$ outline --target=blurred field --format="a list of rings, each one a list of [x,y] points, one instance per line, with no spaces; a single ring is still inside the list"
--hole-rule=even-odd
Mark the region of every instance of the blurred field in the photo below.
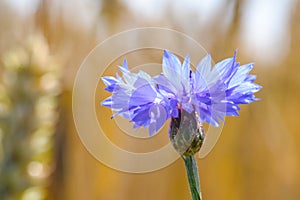
[[[252,73],[257,75],[257,83],[264,87],[256,96],[263,100],[242,107],[239,117],[230,117],[226,119],[226,125],[216,146],[206,158],[198,161],[203,196],[204,200],[300,200],[300,126],[299,122],[300,104],[300,79],[299,74],[300,56],[300,0],[280,1],[237,0],[203,1],[173,1],[85,0],[64,1],[54,0],[0,0],[0,180],[0,200],[38,200],[42,199],[57,200],[139,200],[190,199],[183,163],[180,159],[168,167],[158,171],[142,174],[121,173],[102,164],[89,154],[81,142],[76,132],[72,115],[72,89],[77,70],[85,57],[97,44],[112,35],[131,28],[154,26],[173,29],[191,36],[205,47],[216,61],[232,56],[234,51],[238,47],[238,60],[242,63],[256,62]],[[168,142],[167,127],[162,130],[165,134],[160,134],[152,139],[135,139],[122,133],[109,118],[111,112],[95,103],[98,119],[106,131],[108,137],[116,144],[131,151],[146,152],[162,146]],[[161,58],[159,52],[150,52],[145,51],[126,55],[130,65],[137,66],[146,60],[160,62]],[[116,71],[116,65],[122,65],[122,56],[111,63],[104,75],[113,75]],[[104,86],[100,81],[95,98],[100,102],[110,94],[101,92]],[[197,55],[197,51],[190,54]],[[108,49],[108,53],[114,49]]]

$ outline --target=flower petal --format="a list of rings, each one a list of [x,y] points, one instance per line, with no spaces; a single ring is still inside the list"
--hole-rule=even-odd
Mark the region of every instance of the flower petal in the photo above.
[[[173,54],[165,50],[164,53],[162,64],[162,68],[163,74],[175,87],[177,90],[182,91],[183,88],[182,87],[181,80],[183,79],[182,77],[182,73],[181,64],[178,58]]]
[[[187,55],[182,65],[182,76],[185,80],[189,80],[190,78],[190,71],[191,73],[190,68],[190,57],[191,56]]]
[[[254,65],[253,63],[245,65],[238,67],[238,68],[234,75],[232,77],[230,81],[229,82],[228,88],[231,88],[238,85],[239,84],[240,84],[247,79],[248,75],[248,74],[252,69]]]
[[[103,77],[101,78],[103,82],[106,86],[105,90],[109,92],[113,92],[114,89],[116,84],[119,82],[118,79],[115,78],[111,76],[105,76],[107,77]]]
[[[167,118],[167,113],[164,107],[158,104],[154,104],[149,110],[150,123],[149,130],[150,137],[151,136],[156,132],[163,126],[166,121],[168,117]]]

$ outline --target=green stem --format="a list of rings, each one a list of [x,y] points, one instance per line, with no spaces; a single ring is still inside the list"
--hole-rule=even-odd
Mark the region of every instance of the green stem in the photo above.
[[[186,172],[189,184],[191,196],[192,196],[192,200],[200,200],[202,199],[201,195],[199,177],[197,164],[194,156],[193,155],[191,156],[182,156],[183,159],[185,164]]]

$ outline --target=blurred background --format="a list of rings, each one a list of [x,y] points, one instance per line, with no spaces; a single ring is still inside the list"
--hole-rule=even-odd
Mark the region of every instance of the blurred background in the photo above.
[[[138,0],[74,0],[70,1],[50,0],[0,0],[0,190],[0,200],[7,200],[78,200],[87,199],[111,200],[190,199],[183,163],[180,159],[166,168],[146,174],[132,174],[120,172],[105,166],[91,156],[80,141],[75,128],[72,116],[72,88],[76,73],[85,56],[100,42],[112,35],[131,28],[150,26],[169,28],[185,33],[201,43],[216,61],[232,56],[235,49],[239,49],[238,60],[242,63],[256,62],[253,73],[258,75],[257,83],[264,87],[256,96],[263,100],[242,107],[239,118],[226,118],[226,125],[216,146],[206,158],[198,161],[203,196],[204,200],[253,200],[279,199],[300,200],[300,125],[299,121],[300,105],[300,78],[298,73],[300,61],[300,0],[275,1],[269,0],[185,0]],[[137,142],[132,142],[127,138],[116,136],[117,127],[112,126],[110,138],[120,145],[128,145],[135,150],[140,149]],[[167,134],[154,138],[164,144],[168,142]],[[121,64],[121,59],[113,63],[112,68]],[[102,119],[109,121],[110,112],[106,109],[107,117]],[[160,61],[162,55],[158,53],[154,60]],[[97,102],[103,101],[104,97],[100,97]],[[151,139],[150,138],[147,144],[151,147]],[[99,82],[99,87],[103,89],[103,84]],[[113,71],[107,71],[111,76]]]

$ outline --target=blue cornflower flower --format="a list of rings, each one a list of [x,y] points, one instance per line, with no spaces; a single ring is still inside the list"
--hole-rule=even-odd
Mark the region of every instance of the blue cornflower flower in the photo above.
[[[195,73],[190,68],[190,58],[188,55],[181,64],[180,60],[173,54],[165,50],[162,63],[162,74],[152,78],[146,72],[131,73],[128,69],[126,59],[120,69],[122,73],[122,78],[117,73],[116,77],[103,77],[102,79],[106,86],[106,90],[113,94],[103,101],[102,105],[109,107],[115,112],[113,116],[119,115],[128,119],[134,123],[134,127],[149,127],[149,134],[151,135],[160,129],[169,118],[175,119],[179,119],[184,111],[189,116],[196,118],[197,123],[201,124],[204,122],[218,127],[220,120],[224,120],[224,116],[238,116],[239,104],[247,104],[258,100],[253,94],[262,88],[254,83],[255,75],[248,75],[253,67],[252,63],[241,66],[236,61],[236,51],[233,57],[224,60],[211,67],[211,58],[208,53],[198,64]],[[178,124],[181,120],[172,120]]]

